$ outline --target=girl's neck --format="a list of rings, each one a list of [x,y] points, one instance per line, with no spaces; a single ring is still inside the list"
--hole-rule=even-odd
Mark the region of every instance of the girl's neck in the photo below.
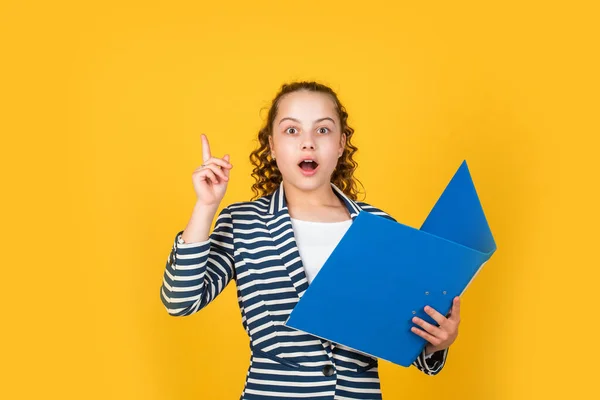
[[[336,206],[340,204],[340,200],[334,192],[330,184],[322,185],[312,190],[308,191],[300,189],[284,181],[283,183],[286,200],[288,208],[326,207]]]
[[[330,184],[323,185],[310,191],[302,190],[292,185],[284,183],[284,192],[289,213],[292,218],[308,221],[337,222],[347,220],[351,218],[349,213],[344,203],[334,192]]]

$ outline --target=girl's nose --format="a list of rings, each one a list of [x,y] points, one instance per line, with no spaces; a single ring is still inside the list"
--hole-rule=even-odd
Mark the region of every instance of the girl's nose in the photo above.
[[[315,146],[314,141],[312,137],[308,136],[309,137],[305,137],[302,143],[302,146],[301,146],[303,150],[307,149],[311,149],[314,150],[315,148]]]

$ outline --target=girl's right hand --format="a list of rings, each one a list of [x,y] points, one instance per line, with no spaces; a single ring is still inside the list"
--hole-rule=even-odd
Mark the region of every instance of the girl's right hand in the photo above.
[[[192,175],[192,179],[197,198],[197,203],[207,206],[218,206],[225,195],[229,178],[230,169],[233,167],[229,162],[229,155],[226,154],[222,159],[213,157],[212,158],[207,137],[203,134],[201,135],[202,141],[203,165],[197,168]]]

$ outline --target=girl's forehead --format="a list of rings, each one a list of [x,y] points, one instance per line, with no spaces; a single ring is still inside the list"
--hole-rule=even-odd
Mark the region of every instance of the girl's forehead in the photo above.
[[[328,95],[323,93],[317,92],[300,91],[288,94],[282,97],[278,106],[278,116],[284,117],[288,114],[294,114],[295,118],[302,119],[302,116],[314,116],[317,114],[322,117],[328,116],[333,117],[337,115],[334,100]]]

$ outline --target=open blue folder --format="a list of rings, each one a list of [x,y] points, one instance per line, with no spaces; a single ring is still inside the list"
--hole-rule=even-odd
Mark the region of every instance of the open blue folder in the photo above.
[[[424,310],[424,305],[429,305],[444,315],[450,313],[453,297],[461,295],[496,249],[496,245],[486,219],[466,163],[463,161],[419,230],[365,211],[360,212],[289,316],[285,325],[408,368],[417,357],[428,342],[410,330],[415,324],[411,320],[415,315],[433,324],[438,325]]]

